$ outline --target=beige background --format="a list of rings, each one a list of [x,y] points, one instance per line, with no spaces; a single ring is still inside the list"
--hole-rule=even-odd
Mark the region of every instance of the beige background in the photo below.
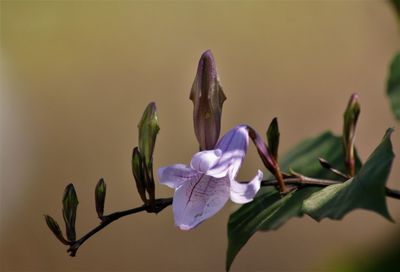
[[[137,123],[146,104],[151,101],[157,101],[161,129],[155,155],[155,167],[189,161],[197,146],[192,128],[192,106],[188,98],[199,55],[210,47],[215,55],[221,80],[228,98],[224,107],[222,132],[244,121],[262,132],[274,115],[280,119],[282,153],[304,138],[329,129],[340,134],[342,113],[351,92],[359,92],[362,109],[358,133],[359,154],[365,159],[379,142],[386,128],[397,125],[390,111],[384,92],[388,64],[400,43],[400,37],[393,10],[385,1],[367,1],[207,2],[166,2],[90,1],[1,1],[1,27],[2,61],[6,81],[1,92],[1,175],[0,270],[51,271],[220,271],[224,269],[226,244],[226,224],[228,216],[236,207],[230,203],[220,213],[193,231],[183,233],[174,227],[171,208],[157,216],[142,214],[118,221],[87,242],[80,250],[76,258],[67,257],[64,246],[54,239],[45,225],[42,215],[49,212],[61,223],[61,197],[65,185],[71,181],[75,184],[80,201],[77,223],[78,234],[82,234],[98,223],[94,209],[93,190],[99,177],[103,175],[108,185],[106,210],[110,212],[140,205],[131,176],[130,164],[131,148],[137,144]],[[398,227],[371,213],[357,210],[340,222],[325,221],[318,224],[309,219],[295,219],[276,232],[256,234],[238,256],[233,266],[233,271],[307,271],[311,269],[328,270],[332,259],[362,250],[375,249],[392,234],[398,231]],[[262,167],[252,147],[240,175],[247,179]],[[390,211],[399,222],[400,202],[389,200]],[[397,159],[391,177],[392,181],[400,179],[400,163]],[[158,185],[158,196],[171,196],[172,190]],[[393,137],[396,153],[400,146],[397,130]]]

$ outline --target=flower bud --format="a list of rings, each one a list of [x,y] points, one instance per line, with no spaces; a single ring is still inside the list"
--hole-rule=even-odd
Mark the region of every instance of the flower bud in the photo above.
[[[268,170],[273,174],[275,174],[277,169],[277,163],[274,158],[271,154],[266,145],[259,134],[252,128],[248,126],[249,135],[256,147],[258,153],[263,163]]]
[[[278,149],[279,145],[280,135],[277,118],[274,118],[270,124],[267,131],[267,136],[268,148],[272,156],[274,157],[275,161],[278,161]]]
[[[259,134],[254,129],[247,125],[248,132],[249,130],[249,135],[256,147],[259,155],[261,159],[266,168],[274,175],[278,182],[279,188],[281,193],[285,193],[290,192],[286,186],[285,182],[284,182],[282,173],[281,173],[279,165],[277,161],[271,153],[269,149],[264,142]],[[274,132],[276,138],[277,123],[276,127],[270,130],[274,130]],[[276,145],[276,139],[275,139],[272,145]],[[279,135],[278,138],[279,140]]]
[[[203,53],[198,64],[197,73],[192,86],[190,97],[194,105],[193,117],[195,133],[201,150],[208,150],[213,149],[217,142],[219,137],[221,124],[222,107],[226,97],[220,84],[213,55],[210,50]]]
[[[158,118],[156,112],[156,106],[154,102],[151,102],[146,108],[138,125],[139,133],[139,150],[143,157],[144,162],[146,166],[149,165],[152,160],[153,153],[157,135],[159,131]]]
[[[106,183],[105,183],[103,178],[101,178],[98,182],[95,189],[95,197],[96,211],[98,215],[99,218],[102,219],[104,214],[104,208],[106,193]]]
[[[132,171],[136,184],[137,190],[142,200],[146,203],[146,195],[145,191],[146,187],[145,181],[145,177],[141,155],[137,146],[133,149],[132,160]]]
[[[60,242],[66,245],[68,245],[68,241],[64,238],[60,228],[58,224],[52,217],[48,215],[44,215],[46,223],[49,228]]]
[[[146,190],[149,196],[151,204],[154,205],[155,197],[155,187],[153,173],[153,153],[157,135],[159,131],[158,120],[156,113],[156,106],[154,102],[151,102],[146,108],[144,112],[141,120],[138,125],[139,131],[139,149],[143,163],[144,169],[144,178],[146,186]]]
[[[75,241],[76,239],[75,225],[77,208],[79,202],[74,188],[73,184],[69,184],[65,189],[63,199],[63,216],[65,223],[66,227],[66,231],[67,237],[69,241]]]
[[[343,140],[346,157],[346,164],[349,176],[355,176],[355,161],[354,154],[355,134],[358,117],[360,113],[360,106],[358,102],[358,94],[352,94],[347,107],[343,115],[344,120],[343,131]]]

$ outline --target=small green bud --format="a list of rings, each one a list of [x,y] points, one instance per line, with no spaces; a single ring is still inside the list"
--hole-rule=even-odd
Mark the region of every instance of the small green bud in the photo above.
[[[268,148],[272,156],[274,157],[275,161],[278,161],[278,151],[279,145],[280,135],[277,118],[275,117],[270,124],[267,131],[267,136]]]
[[[154,102],[151,102],[146,108],[144,112],[141,120],[138,125],[139,131],[139,149],[142,159],[144,167],[144,174],[146,186],[146,191],[148,192],[151,204],[154,204],[155,198],[155,187],[153,173],[153,153],[157,135],[159,131],[158,119],[156,113],[156,106]]]
[[[142,157],[138,148],[139,147],[135,147],[133,150],[132,159],[132,171],[136,184],[137,190],[140,196],[144,203],[146,203],[146,188],[145,173],[144,173]]]
[[[146,166],[149,165],[152,160],[153,153],[157,135],[159,131],[158,118],[156,112],[156,106],[154,102],[151,102],[146,108],[138,125],[139,133],[139,150],[143,157],[144,162]]]
[[[344,120],[343,131],[343,141],[346,157],[346,162],[348,173],[351,177],[355,175],[355,150],[354,152],[356,126],[360,112],[360,106],[358,102],[358,95],[353,93],[349,101],[346,109],[343,115]]]
[[[68,245],[68,241],[64,238],[60,228],[58,224],[52,217],[48,215],[44,215],[46,223],[49,228],[60,242],[66,245]]]
[[[223,104],[226,98],[219,80],[213,55],[210,50],[203,53],[198,64],[197,73],[193,83],[190,95],[190,100],[192,100],[194,105],[193,117],[195,133],[200,146],[200,150],[208,150],[213,149],[217,142],[220,134],[222,109]]]
[[[69,241],[75,241],[76,239],[76,235],[75,226],[77,207],[79,202],[73,184],[69,184],[65,189],[62,204],[63,202],[63,216],[65,223],[66,227],[66,231],[67,237]]]
[[[101,178],[98,182],[95,189],[95,199],[96,211],[98,215],[99,218],[102,219],[104,214],[104,208],[106,193],[106,184],[103,178]]]

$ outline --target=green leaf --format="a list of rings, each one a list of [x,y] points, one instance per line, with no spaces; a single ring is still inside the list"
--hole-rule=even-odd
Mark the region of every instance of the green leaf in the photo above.
[[[320,187],[306,187],[293,192],[282,198],[276,189],[263,187],[253,202],[244,205],[231,215],[228,222],[228,246],[226,264],[226,269],[229,270],[234,258],[255,232],[260,230],[265,231],[277,229],[293,217],[303,217],[302,202],[312,194],[320,190]],[[287,170],[290,168],[296,169],[304,175],[320,178],[337,178],[330,171],[321,167],[318,160],[319,157],[324,157],[336,168],[342,171],[345,170],[344,160],[345,156],[341,137],[334,136],[331,132],[326,132],[315,138],[303,141],[294,148],[282,159],[280,164],[282,169]],[[359,168],[361,163],[357,156],[357,164]]]
[[[391,0],[392,3],[394,8],[396,10],[399,20],[400,18],[400,0]]]
[[[230,216],[228,223],[228,247],[226,261],[226,270],[229,270],[232,263],[237,254],[255,232],[260,230],[263,231],[276,230],[292,217],[301,217],[303,214],[301,208],[302,202],[312,194],[321,189],[317,187],[309,187],[289,193],[282,198],[280,193],[275,189],[271,187],[266,189],[252,202],[243,206]]]
[[[394,157],[390,136],[393,130],[389,129],[386,133],[382,141],[368,159],[357,175],[353,178],[341,184],[333,185],[329,186],[314,194],[303,203],[303,211],[315,219],[319,221],[325,218],[329,218],[339,220],[343,218],[346,214],[355,209],[359,208],[377,212],[389,220],[392,220],[387,208],[386,201],[385,185],[390,172],[391,167]]]
[[[394,113],[397,120],[400,120],[400,53],[399,51],[392,61],[390,68],[389,77],[387,83],[387,94],[389,97],[391,104],[392,110]]]
[[[74,184],[69,184],[65,189],[62,202],[63,204],[63,217],[65,222],[67,238],[71,241],[75,241],[76,237],[75,225],[77,208],[78,204],[78,200],[75,189],[73,185]]]
[[[287,154],[284,157],[280,162],[281,169],[287,172],[290,168],[304,175],[324,179],[335,179],[337,176],[326,169],[321,167],[318,158],[321,157],[325,159],[336,169],[342,172],[346,172],[346,167],[344,161],[345,156],[343,147],[342,138],[334,135],[328,131],[315,138],[305,140],[299,144]],[[356,169],[360,169],[361,165],[361,162],[356,151]]]

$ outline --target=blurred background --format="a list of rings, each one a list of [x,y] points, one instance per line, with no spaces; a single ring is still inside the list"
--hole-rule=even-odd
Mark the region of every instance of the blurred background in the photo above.
[[[400,45],[400,35],[394,11],[388,2],[378,1],[193,2],[74,1],[2,1],[1,6],[2,85],[0,97],[1,122],[0,183],[0,271],[220,271],[224,269],[227,240],[226,227],[228,216],[238,207],[230,203],[219,214],[192,231],[183,232],[174,227],[171,208],[157,215],[140,214],[119,220],[88,241],[79,251],[76,258],[69,257],[64,246],[56,240],[45,225],[43,214],[50,214],[62,224],[61,199],[64,187],[70,182],[74,182],[80,202],[77,220],[78,237],[99,223],[94,208],[94,187],[101,176],[108,184],[106,213],[141,205],[131,174],[130,161],[132,148],[137,144],[137,123],[148,101],[156,101],[161,129],[155,152],[155,167],[189,161],[197,146],[192,126],[192,104],[188,97],[201,53],[210,48],[214,54],[222,84],[228,98],[224,105],[222,132],[240,123],[248,123],[263,133],[273,117],[278,117],[281,131],[281,149],[283,153],[300,141],[329,129],[341,134],[342,114],[351,92],[359,92],[362,107],[357,138],[359,152],[364,161],[376,146],[388,127],[397,126],[384,93],[389,62]],[[233,271],[326,271],[334,268],[342,258],[351,259],[365,252],[380,252],[399,230],[399,223],[393,224],[373,213],[357,210],[340,222],[324,221],[319,224],[308,218],[294,219],[277,231],[256,234],[240,252],[233,265]],[[252,148],[239,177],[249,179],[262,164]],[[389,186],[400,188],[400,160],[395,160]],[[396,221],[400,221],[400,202],[388,199],[389,208]],[[173,192],[167,187],[157,186],[159,197],[171,196]],[[400,131],[393,135],[395,153],[400,149]]]

